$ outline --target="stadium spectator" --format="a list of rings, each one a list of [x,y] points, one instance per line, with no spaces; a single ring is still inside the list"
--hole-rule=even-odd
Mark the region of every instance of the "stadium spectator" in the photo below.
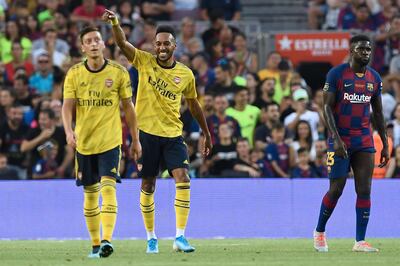
[[[256,72],[258,67],[257,55],[249,50],[248,49],[247,39],[245,34],[240,32],[235,35],[233,39],[234,51],[230,53],[227,57],[232,59],[238,64],[238,68],[236,74],[236,75],[243,76],[250,72]]]
[[[307,107],[309,99],[308,92],[303,89],[297,89],[293,94],[293,102],[294,100],[293,106],[295,111],[287,116],[284,121],[284,125],[291,131],[291,134],[293,134],[297,124],[301,120],[305,120],[310,124],[312,132],[313,140],[318,140],[318,124],[320,120],[318,113],[313,111],[308,110]]]
[[[226,0],[201,0],[200,5],[201,18],[204,20],[208,20],[210,17],[213,10],[219,10],[223,15],[224,19],[228,21],[233,20],[240,20],[241,14],[241,5],[240,0],[224,1]]]
[[[223,52],[222,45],[219,39],[216,38],[209,41],[206,47],[206,51],[209,56],[209,60],[210,66],[215,67],[219,64],[217,63],[220,62],[224,57]]]
[[[51,179],[57,177],[57,173],[58,165],[56,160],[58,149],[57,143],[52,141],[47,141],[38,147],[37,148],[40,158],[34,163],[32,171],[32,179]]]
[[[21,145],[21,152],[31,152],[31,160],[28,169],[28,176],[32,176],[31,171],[35,162],[37,162],[40,158],[38,147],[48,141],[52,141],[57,144],[57,154],[56,158],[57,166],[57,176],[60,177],[70,176],[68,169],[71,165],[74,155],[72,148],[67,145],[66,141],[66,137],[63,128],[55,126],[55,115],[53,111],[49,109],[40,110],[38,123],[39,127],[30,129],[27,134]]]
[[[211,136],[212,144],[214,145],[220,142],[218,135],[218,129],[221,124],[227,124],[231,127],[233,140],[236,141],[241,135],[240,128],[239,124],[236,119],[226,114],[225,112],[229,105],[226,96],[221,94],[215,96],[214,101],[214,114],[207,117],[207,125],[209,129]]]
[[[41,34],[40,29],[38,21],[35,15],[33,14],[31,14],[27,16],[27,22],[26,26],[27,36],[31,41],[34,41],[38,39],[42,36],[42,32]]]
[[[400,146],[397,146],[394,150],[394,155],[390,160],[389,166],[386,172],[386,178],[400,178]]]
[[[277,79],[279,75],[279,71],[278,66],[282,59],[281,55],[276,51],[272,51],[267,55],[266,62],[266,66],[265,68],[258,71],[258,75],[261,81],[267,78],[272,78]]]
[[[235,94],[234,102],[234,106],[226,109],[226,114],[235,118],[238,122],[241,129],[241,136],[249,140],[250,147],[253,147],[254,145],[253,137],[255,128],[258,123],[260,119],[260,109],[255,106],[248,104],[248,92],[245,87],[241,87]]]
[[[307,121],[301,120],[299,120],[297,124],[294,132],[294,136],[293,140],[290,144],[290,145],[294,151],[298,151],[301,148],[305,148],[308,152],[308,156],[312,162],[315,159],[316,155],[315,147],[314,143],[311,129],[310,125]],[[299,162],[298,158],[296,155],[295,160],[297,162]]]
[[[237,172],[235,176],[248,177],[260,177],[262,172],[262,170],[257,162],[253,162],[251,159],[251,153],[249,143],[247,139],[239,139],[236,145],[237,157],[237,158],[234,163],[233,169]]]
[[[394,119],[390,122],[393,126],[393,139],[394,147],[396,147],[400,145],[400,103],[397,103],[396,107],[394,108],[393,113]]]
[[[201,37],[203,41],[204,46],[207,47],[209,46],[209,42],[214,39],[219,39],[220,32],[223,27],[225,24],[224,18],[223,17],[223,13],[219,10],[215,9],[214,11],[213,9],[209,15],[210,27],[202,33]]]
[[[105,9],[106,8],[102,5],[98,4],[96,0],[82,0],[82,4],[74,9],[70,17],[71,21],[75,22],[79,22],[91,24],[96,24],[101,18]]]
[[[0,125],[1,125],[6,122],[6,117],[7,111],[16,101],[16,94],[14,89],[10,88],[5,88],[0,90]]]
[[[37,103],[35,101],[33,93],[30,90],[28,84],[28,80],[27,76],[23,75],[18,75],[15,79],[14,83],[14,87],[16,96],[16,101],[26,109],[33,108]]]
[[[313,162],[316,170],[319,177],[323,178],[327,178],[328,176],[328,171],[326,163],[327,163],[327,144],[325,139],[322,139],[315,141],[315,146],[316,156],[314,161]]]
[[[254,137],[255,144],[255,148],[258,150],[264,151],[268,143],[271,142],[271,131],[274,125],[278,123],[279,123],[279,105],[276,103],[272,102],[263,107],[262,110],[262,116],[265,115],[265,119],[264,123],[256,127]]]
[[[121,24],[128,24],[135,25],[135,22],[139,21],[141,19],[140,14],[139,0],[129,1],[131,0],[124,0],[119,2],[117,9],[117,11]]]
[[[175,55],[178,59],[182,54],[187,53],[189,53],[189,41],[193,39],[193,38],[197,40],[200,45],[199,49],[204,51],[204,47],[201,39],[197,36],[196,29],[195,21],[192,18],[188,17],[184,17],[181,22],[181,29],[180,33],[177,37],[177,47]]]
[[[8,162],[13,168],[17,170],[20,179],[26,179],[27,177],[26,166],[27,168],[26,154],[20,152],[20,147],[25,135],[28,131],[29,127],[23,123],[23,107],[17,104],[15,104],[7,109],[7,122],[1,125],[0,138],[0,152],[8,157]]]
[[[179,21],[183,19],[185,17],[190,17],[197,20],[200,16],[199,11],[199,1],[197,0],[174,0],[175,8],[175,9],[172,15],[172,20],[175,21]]]
[[[51,61],[51,56],[46,52],[45,52],[37,56],[37,69],[34,73],[29,79],[29,86],[37,91],[38,94],[43,95],[47,95],[51,93],[53,89],[54,77],[53,73],[53,69]]]
[[[226,24],[224,24],[220,30],[219,33],[219,40],[221,41],[222,49],[224,57],[226,57],[235,50],[235,47],[233,42],[234,40],[234,36],[233,32],[232,27]]]
[[[22,68],[25,72],[26,75],[29,76],[33,73],[34,69],[34,68],[30,60],[24,60],[22,54],[22,49],[20,41],[16,40],[12,42],[12,48],[11,52],[12,56],[12,61],[4,65],[5,69],[5,78],[7,82],[7,83],[12,84],[14,83],[15,73],[18,68]]]
[[[0,180],[17,180],[19,179],[17,170],[16,170],[8,165],[7,158],[7,156],[1,153],[0,154]]]
[[[13,60],[12,51],[12,43],[15,41],[20,41],[22,49],[22,56],[23,60],[27,60],[31,51],[31,47],[32,45],[31,41],[27,38],[21,35],[20,31],[21,31],[19,26],[15,20],[8,20],[6,23],[5,33],[0,35],[0,59],[3,63],[7,63]]]
[[[390,74],[383,77],[383,83],[381,95],[383,104],[382,109],[383,107],[383,112],[385,120],[385,121],[389,121],[391,120],[391,116],[395,107],[396,107],[396,100],[393,96],[393,91],[392,87],[397,85],[397,87],[400,81],[400,77],[397,75],[390,75]]]
[[[175,9],[175,5],[173,0],[142,0],[140,3],[141,14],[144,19],[152,19],[156,21],[167,21],[171,20],[171,16]]]
[[[289,145],[284,142],[285,130],[284,126],[280,123],[276,123],[272,128],[271,133],[271,141],[267,145],[265,149],[265,158],[269,172],[273,173],[273,177],[290,177],[290,169],[294,164],[294,151]]]
[[[261,81],[260,88],[260,92],[258,96],[253,104],[254,105],[261,109],[265,107],[269,104],[274,102],[276,103],[273,99],[273,97],[275,93],[275,79],[271,77],[265,79]]]
[[[152,50],[151,54],[152,52],[154,55],[153,39],[156,33],[157,23],[152,19],[145,19],[143,23],[143,33],[144,33],[143,37],[140,41],[136,42],[136,46],[140,49],[144,49],[143,47],[147,45],[151,45]]]
[[[278,65],[278,75],[276,76],[275,91],[273,98],[273,100],[280,104],[284,96],[289,96],[291,93],[291,89],[290,87],[292,74],[292,70],[290,64],[287,60],[281,60]]]
[[[219,142],[215,144],[210,155],[207,157],[206,164],[209,170],[209,175],[213,176],[224,177],[228,177],[232,175],[232,171],[237,155],[236,144],[233,140],[233,130],[230,125],[226,123],[221,123],[218,128],[218,136]]]
[[[56,66],[61,67],[66,58],[69,53],[70,46],[63,40],[57,38],[57,31],[53,28],[49,28],[44,33],[44,37],[37,40],[33,43],[32,48],[32,56],[34,65],[37,66],[39,62],[38,63],[38,58],[40,55],[48,53],[52,60],[52,64]]]
[[[256,99],[259,97],[260,93],[260,80],[256,72],[248,72],[245,76],[246,82],[246,86],[249,92],[249,103],[253,105],[255,105],[261,109],[260,107],[255,104]]]
[[[310,164],[311,159],[310,158],[309,150],[307,148],[301,147],[297,150],[297,162],[296,166],[293,167],[291,171],[291,177],[294,178],[311,178],[318,177],[318,174],[316,170],[312,164]]]
[[[192,68],[195,72],[197,90],[200,94],[204,94],[205,91],[214,83],[215,79],[215,74],[212,68],[209,67],[208,62],[208,58],[209,58],[207,54],[203,52],[199,52],[199,53],[194,54],[191,61]]]
[[[205,91],[214,95],[221,94],[222,94],[226,95],[227,99],[231,102],[234,98],[234,94],[238,92],[239,91],[241,87],[236,85],[233,81],[233,79],[230,72],[231,68],[229,63],[227,60],[223,59],[223,60],[219,61],[218,65],[214,68],[215,76],[215,84],[209,87],[209,89]]]

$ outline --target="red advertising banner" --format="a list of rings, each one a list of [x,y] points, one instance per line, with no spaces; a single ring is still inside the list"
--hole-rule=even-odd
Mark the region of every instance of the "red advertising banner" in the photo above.
[[[337,65],[344,62],[343,61],[349,53],[349,47],[350,33],[346,32],[321,32],[317,33],[313,32],[314,33],[295,33],[275,34],[275,46],[277,51],[284,57],[289,58],[295,66],[300,62],[329,62],[333,65]]]

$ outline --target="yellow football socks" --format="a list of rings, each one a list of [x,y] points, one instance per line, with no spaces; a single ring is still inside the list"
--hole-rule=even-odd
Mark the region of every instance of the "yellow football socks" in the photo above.
[[[176,225],[177,231],[181,231],[183,233],[186,226],[190,210],[190,184],[189,182],[187,183],[176,183],[176,191],[175,202],[174,207],[175,205],[176,221]]]
[[[113,233],[115,227],[117,215],[118,207],[116,195],[116,180],[112,178],[104,178],[104,176],[101,180],[101,192],[102,198],[101,219],[102,227],[103,239],[111,242]]]
[[[90,235],[92,242],[92,246],[96,246],[100,245],[101,238],[100,237],[100,220],[101,222],[100,215],[99,203],[100,187],[100,182],[90,186],[84,186],[84,214],[88,231]]]
[[[141,189],[140,198],[140,206],[144,223],[147,232],[149,233],[154,232],[155,210],[154,195],[154,191],[153,193],[149,193],[142,190]]]

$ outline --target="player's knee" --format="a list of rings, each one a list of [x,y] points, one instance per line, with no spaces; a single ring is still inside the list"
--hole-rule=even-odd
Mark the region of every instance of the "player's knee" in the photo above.
[[[153,193],[155,189],[155,179],[142,179],[142,183],[141,188],[142,190],[148,193]]]
[[[329,197],[330,198],[334,200],[338,200],[341,196],[343,192],[343,188],[337,187],[333,188],[331,188],[328,193]]]

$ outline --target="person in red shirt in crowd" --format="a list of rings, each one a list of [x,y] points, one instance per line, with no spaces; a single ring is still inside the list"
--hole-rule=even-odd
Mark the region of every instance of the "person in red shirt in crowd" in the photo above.
[[[101,18],[105,10],[105,7],[97,4],[96,0],[82,0],[82,5],[79,6],[74,9],[72,14],[70,18],[71,18],[71,21],[85,22],[90,23],[95,23],[97,19],[98,20],[101,20]]]
[[[14,82],[15,74],[17,68],[21,68],[25,69],[26,76],[30,76],[34,71],[34,69],[33,65],[30,60],[24,60],[22,56],[22,52],[23,50],[20,42],[15,40],[12,43],[12,48],[11,53],[13,58],[11,62],[5,64],[5,71],[6,81],[11,84],[15,83]]]

